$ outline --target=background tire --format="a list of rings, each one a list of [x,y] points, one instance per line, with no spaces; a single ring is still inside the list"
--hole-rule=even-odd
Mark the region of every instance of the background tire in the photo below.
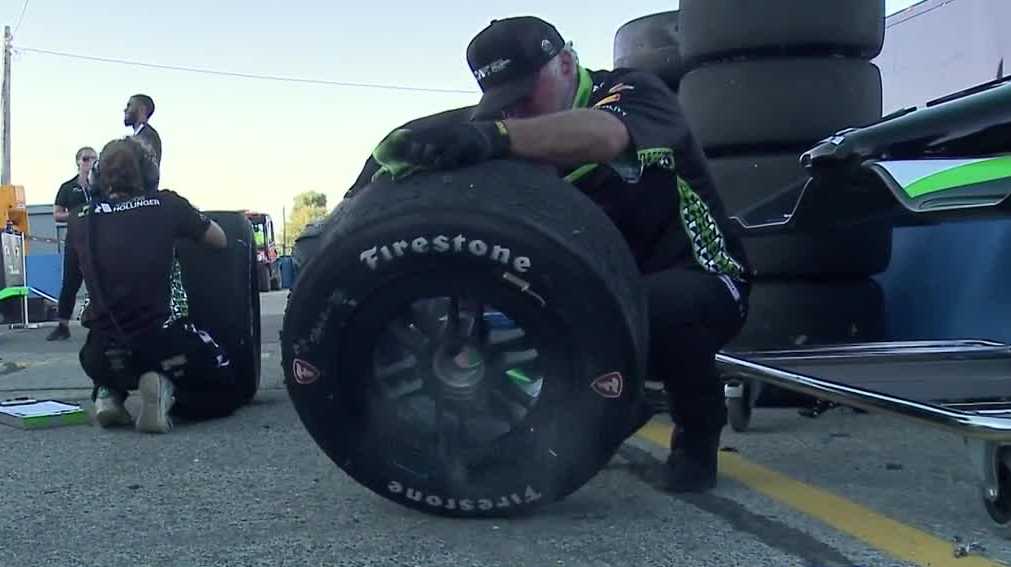
[[[886,269],[891,259],[892,241],[892,228],[886,223],[868,223],[863,225],[842,227],[824,231],[743,236],[742,242],[756,277],[808,277],[821,278],[860,277],[878,274]],[[718,191],[730,216],[736,214],[788,188],[805,182],[809,177],[798,161],[799,153],[784,153],[749,155],[715,158],[708,162]]]
[[[741,332],[727,348],[728,351],[773,350],[786,349],[800,346],[829,345],[879,341],[886,339],[885,305],[883,292],[877,282],[871,279],[856,279],[827,282],[807,282],[795,280],[761,280],[754,282],[750,298],[750,308],[747,322]],[[811,406],[816,398],[762,384],[753,405],[761,407],[788,407]]]
[[[656,74],[674,91],[678,91],[678,84],[685,70],[681,57],[678,41],[678,11],[670,11],[650,15],[632,20],[620,27],[615,35],[613,59],[614,68],[628,68],[644,70]]]
[[[183,281],[189,300],[190,318],[197,327],[208,332],[225,351],[233,366],[240,384],[240,402],[247,403],[254,398],[260,383],[261,357],[260,297],[258,292],[256,250],[252,245],[253,239],[252,225],[241,212],[212,211],[203,213],[219,224],[227,236],[229,246],[221,250],[182,240],[177,243],[177,254],[181,265]]]
[[[686,74],[681,80],[679,96],[686,115],[703,147],[711,154],[742,148],[774,148],[795,147],[813,143],[847,127],[857,127],[880,119],[882,110],[882,88],[880,71],[874,64],[852,59],[788,58],[780,59],[729,62],[700,67]]]
[[[807,345],[833,345],[880,340],[885,337],[885,320],[883,292],[877,282],[871,279],[839,280],[824,282],[767,279],[754,281],[751,293],[748,319],[744,327],[727,349],[735,351],[781,349]]]
[[[875,275],[886,270],[891,260],[892,240],[892,228],[886,223],[868,223],[868,224],[815,232],[802,232],[746,237],[742,241],[756,278],[789,277],[831,279]]]
[[[595,204],[549,171],[525,163],[500,161],[454,171],[415,175],[396,183],[384,179],[366,186],[341,203],[328,222],[317,255],[305,267],[290,296],[282,334],[283,365],[289,394],[305,427],[328,456],[348,474],[377,494],[400,504],[432,514],[466,517],[514,515],[556,500],[578,489],[606,464],[637,422],[642,407],[648,336],[645,299],[635,262],[616,228]],[[464,289],[486,295],[494,306],[506,306],[518,323],[542,344],[546,360],[562,364],[555,380],[544,379],[543,396],[521,427],[495,441],[469,466],[466,480],[455,483],[414,461],[432,458],[419,448],[401,433],[393,434],[399,413],[371,410],[377,385],[370,379],[375,338],[402,302],[433,293],[463,293]],[[616,397],[604,396],[595,385],[606,376],[608,385],[619,386]],[[444,236],[463,238],[455,248],[436,249]],[[499,250],[495,260],[488,249]]]
[[[268,267],[262,263],[256,262],[256,270],[257,288],[259,292],[266,292],[270,290],[270,271]]]
[[[717,157],[707,160],[718,193],[729,216],[739,213],[793,185],[804,182],[809,176],[799,163],[800,155],[809,148],[805,147],[794,151],[765,154],[754,154]]]
[[[793,55],[842,55],[870,60],[881,52],[884,38],[885,0],[850,0],[831,2],[818,2],[807,0],[769,0],[755,1],[725,0],[682,0],[680,4],[681,38],[684,57],[694,63],[744,54]]]

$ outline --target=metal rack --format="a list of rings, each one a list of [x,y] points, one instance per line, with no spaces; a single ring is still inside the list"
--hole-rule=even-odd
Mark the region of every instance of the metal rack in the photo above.
[[[983,340],[958,340],[869,343],[770,351],[720,353],[716,361],[728,384],[728,399],[732,404],[736,398],[734,389],[749,381],[755,381],[875,413],[885,414],[962,436],[979,477],[983,502],[992,519],[1000,525],[1011,527],[1011,345]]]

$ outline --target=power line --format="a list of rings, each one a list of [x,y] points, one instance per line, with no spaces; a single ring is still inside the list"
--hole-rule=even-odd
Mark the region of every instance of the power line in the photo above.
[[[112,58],[91,56],[27,47],[15,47],[15,51],[30,52],[68,58],[156,69],[178,71],[220,76],[305,84],[315,84],[331,86],[368,88],[403,91],[461,94],[477,94],[477,91],[460,89],[446,89],[404,86],[397,85],[338,81],[290,77],[195,68],[191,67],[159,64],[125,60]]]
[[[30,0],[25,0],[20,15],[13,31],[13,35],[16,35],[19,28],[22,23]]]

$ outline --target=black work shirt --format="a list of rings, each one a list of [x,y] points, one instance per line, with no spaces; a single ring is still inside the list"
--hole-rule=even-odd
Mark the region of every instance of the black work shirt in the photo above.
[[[605,210],[627,241],[642,271],[648,273],[676,266],[693,267],[746,282],[750,271],[740,242],[733,234],[707,165],[704,153],[690,130],[675,94],[654,74],[630,69],[619,69],[614,71],[581,71],[580,85],[574,107],[606,111],[623,122],[630,136],[630,147],[623,156],[609,164],[591,164],[566,172],[566,177]]]
[[[631,142],[625,155],[609,164],[588,164],[563,173],[566,179],[581,189],[605,211],[625,238],[643,274],[676,267],[685,267],[728,276],[738,281],[749,281],[751,271],[739,239],[733,233],[701,148],[691,131],[674,93],[655,75],[637,70],[591,71],[580,68],[579,85],[573,108],[592,108],[610,113],[626,126]],[[474,106],[447,111],[411,121],[400,128],[426,128],[470,120]],[[371,156],[346,196],[350,197],[369,183],[380,166]]]
[[[91,194],[89,189],[82,186],[78,179],[77,175],[61,185],[56,196],[54,205],[65,207],[68,211],[86,203],[91,200]]]
[[[155,193],[123,200],[97,199],[70,217],[68,225],[68,260],[73,267],[81,269],[92,300],[82,318],[82,324],[91,330],[124,338],[130,338],[161,327],[170,317],[170,276],[173,263],[175,241],[179,238],[202,239],[210,223],[209,219],[196,210],[186,199],[171,191],[162,190]]]

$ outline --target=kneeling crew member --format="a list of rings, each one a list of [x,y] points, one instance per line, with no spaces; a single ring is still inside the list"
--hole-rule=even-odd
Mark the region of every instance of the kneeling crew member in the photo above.
[[[654,75],[636,70],[590,71],[579,65],[576,54],[552,25],[535,17],[520,17],[495,21],[472,40],[467,52],[468,63],[484,94],[470,117],[431,121],[390,142],[396,159],[422,167],[449,169],[498,158],[519,158],[555,165],[567,180],[586,192],[609,216],[626,239],[644,278],[649,297],[651,341],[651,374],[665,382],[677,431],[670,460],[670,489],[680,492],[706,491],[716,485],[719,438],[727,417],[723,389],[715,364],[715,354],[738,333],[746,317],[750,272],[740,243],[733,237],[702,151],[680,109],[676,96]],[[366,169],[360,180],[375,173]]]
[[[79,355],[83,369],[93,382],[96,419],[101,426],[128,425],[133,420],[123,404],[130,390],[139,390],[141,402],[135,425],[139,431],[164,433],[172,429],[172,415],[196,419],[225,416],[239,407],[240,394],[227,356],[209,335],[170,309],[170,279],[176,239],[187,238],[218,248],[225,248],[228,240],[219,225],[202,215],[185,199],[171,191],[144,192],[146,162],[143,147],[129,138],[108,143],[100,154],[97,192],[93,202],[69,218],[67,239],[70,262],[81,269],[93,300],[82,316],[82,325],[90,331]]]

